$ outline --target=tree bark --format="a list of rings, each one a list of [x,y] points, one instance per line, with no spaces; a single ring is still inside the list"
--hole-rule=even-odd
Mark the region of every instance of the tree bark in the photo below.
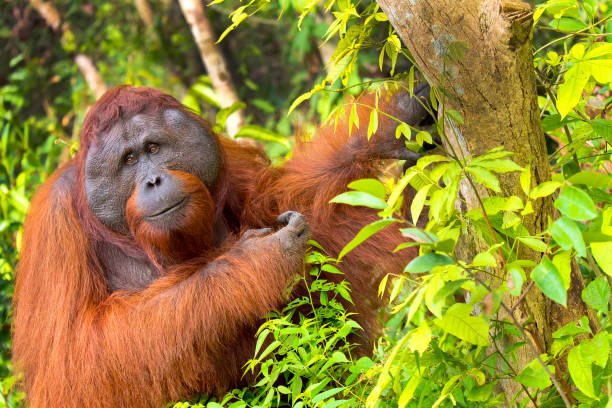
[[[215,43],[216,36],[205,13],[201,2],[197,0],[179,0],[182,11],[190,27],[202,59],[219,100],[221,107],[226,108],[239,101],[237,93],[232,80],[231,75],[220,49]],[[241,110],[231,114],[227,120],[227,129],[229,134],[233,137],[244,124],[245,120],[244,111]]]
[[[532,186],[551,179],[551,175],[538,107],[531,44],[532,12],[530,5],[519,1],[427,0],[377,0],[430,84],[439,90],[440,107],[457,110],[465,121],[461,125],[446,116],[445,131],[451,148],[460,158],[482,154],[499,145],[515,153],[514,160],[521,165],[527,165],[532,158]],[[535,287],[531,288],[516,311],[516,318],[522,323],[529,315],[534,319],[532,340],[540,352],[547,351],[552,341],[551,334],[557,327],[588,313],[580,298],[583,283],[580,274],[573,273],[567,309],[553,303]],[[538,234],[546,229],[548,217],[555,215],[551,197],[532,202],[534,211],[522,221],[531,234]],[[475,234],[466,231],[457,247],[457,256],[462,259],[469,259],[482,250],[483,243],[478,241]],[[501,196],[517,195],[525,200],[516,172],[500,177]],[[468,206],[462,204],[461,212],[478,206],[478,196],[465,179],[458,193]],[[519,358],[518,370],[535,357],[526,346],[517,351]],[[502,383],[508,402],[519,389],[516,381],[506,381]],[[526,249],[520,256],[539,263],[541,254]],[[505,278],[505,271],[497,270],[498,284]],[[504,300],[508,306],[517,301],[508,295]],[[488,195],[484,188],[479,188],[478,192],[482,198]]]

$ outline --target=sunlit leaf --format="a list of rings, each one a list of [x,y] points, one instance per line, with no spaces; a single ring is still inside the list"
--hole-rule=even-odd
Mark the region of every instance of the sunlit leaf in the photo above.
[[[509,267],[508,278],[508,286],[510,293],[514,296],[519,296],[521,293],[523,284],[525,279],[524,275],[524,271],[518,265],[513,267]]]
[[[419,352],[420,356],[428,349],[432,337],[432,333],[430,328],[426,321],[423,321],[416,329],[412,331],[408,344],[409,348],[414,352]]]
[[[550,378],[546,371],[539,361],[537,359],[532,361],[524,367],[522,371],[515,378],[518,382],[526,386],[539,389],[543,389],[548,387],[552,385]],[[553,374],[554,372],[554,366],[547,366]]]
[[[590,70],[581,62],[576,62],[571,68],[567,70],[564,76],[564,82],[559,86],[557,96],[557,109],[563,119],[578,103],[581,97],[584,88],[591,74]]]
[[[421,273],[429,271],[435,267],[440,266],[453,264],[454,263],[453,259],[446,255],[433,253],[429,253],[420,256],[414,259],[405,267],[404,272],[413,273]]]
[[[381,209],[386,208],[386,202],[380,198],[368,193],[361,191],[348,191],[337,196],[330,200],[330,203],[340,203],[347,204],[353,206],[365,206],[370,208]]]
[[[530,248],[534,250],[539,252],[543,252],[546,251],[547,246],[545,243],[538,239],[531,237],[517,237],[518,240],[525,245]]]
[[[611,293],[610,287],[606,279],[598,278],[588,284],[586,288],[582,292],[582,300],[590,307],[598,311],[607,311]]]
[[[554,193],[554,192],[563,184],[555,181],[549,181],[542,183],[532,189],[529,195],[530,198],[535,199],[548,196]]]
[[[496,192],[500,192],[499,182],[497,178],[494,174],[487,170],[483,168],[479,167],[469,167],[465,168],[473,175],[477,183],[481,184],[490,189]]]
[[[378,232],[387,226],[397,221],[398,220],[392,219],[386,219],[382,220],[378,220],[372,223],[367,225],[361,229],[357,235],[348,243],[347,243],[338,256],[338,260],[342,259],[344,256],[371,236]]]
[[[398,402],[398,408],[405,408],[412,399],[418,386],[422,382],[422,378],[419,374],[414,374],[406,384],[399,397]]]
[[[563,280],[560,273],[554,264],[545,256],[542,258],[542,262],[531,271],[531,278],[545,295],[556,302],[566,307],[567,298],[567,294],[563,284]]]
[[[416,225],[424,205],[425,199],[426,201],[427,194],[432,185],[430,184],[418,190],[417,194],[413,198],[410,209],[413,223]]]
[[[593,360],[587,356],[584,356],[580,344],[570,350],[567,358],[568,370],[572,379],[577,387],[586,395],[592,398],[596,398],[593,382],[591,362]]]
[[[586,250],[585,245],[580,228],[576,224],[574,221],[567,217],[562,217],[555,221],[551,228],[551,235],[555,240],[563,249],[567,250],[573,247],[581,257],[586,257]]]
[[[593,256],[598,264],[601,268],[608,276],[612,276],[612,242],[591,242],[591,245],[590,245]]]
[[[348,188],[359,191],[364,192],[381,199],[384,199],[386,194],[384,185],[377,179],[368,178],[366,179],[362,179],[356,180],[348,184]]]
[[[457,303],[448,309],[442,318],[436,320],[436,324],[449,333],[460,339],[472,344],[480,346],[489,346],[489,341],[488,332],[489,328],[485,320],[480,316],[471,316],[472,306],[467,304]]]
[[[588,194],[582,190],[571,186],[566,186],[562,191],[559,197],[555,200],[554,205],[561,213],[576,221],[587,221],[597,217],[597,210],[592,200]]]

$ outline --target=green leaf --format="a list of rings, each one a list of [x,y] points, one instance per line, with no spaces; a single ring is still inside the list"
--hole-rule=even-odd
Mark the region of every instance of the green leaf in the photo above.
[[[560,274],[563,281],[564,288],[567,290],[571,287],[571,260],[572,256],[570,251],[561,251],[553,256],[552,262],[557,268]]]
[[[298,106],[303,102],[311,98],[313,94],[324,88],[318,84],[317,86],[311,90],[301,95],[297,98],[295,100],[291,105],[288,111],[287,115],[288,115]]]
[[[587,171],[581,171],[571,176],[571,177],[567,180],[573,184],[583,184],[592,187],[599,188],[603,188],[603,189],[612,187],[612,179],[609,175]]]
[[[479,161],[476,165],[498,173],[502,173],[514,171],[523,171],[524,169],[520,166],[511,160],[507,159],[498,159],[494,160]]]
[[[352,133],[352,127],[354,124],[356,128],[359,129],[359,116],[358,116],[355,103],[351,103],[351,109],[349,119],[349,137]]]
[[[583,355],[581,345],[578,345],[570,350],[567,358],[568,364],[568,370],[572,379],[577,387],[581,391],[586,395],[592,398],[596,398],[594,388],[592,375],[591,358]]]
[[[433,244],[439,242],[440,240],[436,235],[428,231],[425,231],[418,228],[401,228],[400,231],[404,237],[409,238],[416,242],[420,242]]]
[[[531,237],[517,237],[518,240],[525,245],[530,248],[536,251],[541,252],[545,252],[547,247],[545,243],[538,239]]]
[[[357,235],[348,243],[347,243],[338,256],[338,261],[342,259],[344,256],[371,236],[378,232],[387,226],[391,224],[396,222],[398,220],[392,219],[385,219],[383,220],[378,220],[372,223],[367,225],[361,229]]]
[[[339,269],[334,266],[330,264],[325,264],[321,266],[321,270],[332,274],[344,274]]]
[[[530,171],[531,164],[528,164],[525,168],[521,173],[520,178],[520,184],[523,191],[526,195],[529,195],[531,182],[531,169]]]
[[[603,56],[612,54],[612,43],[605,43],[594,43],[590,46],[593,47],[585,54],[584,59],[590,59],[597,58]]]
[[[405,267],[404,272],[413,273],[421,273],[426,272],[431,270],[435,267],[440,266],[449,265],[454,263],[453,259],[448,256],[443,254],[432,253],[428,253],[418,257],[414,259]]]
[[[564,287],[563,280],[560,273],[556,267],[547,257],[543,257],[541,262],[531,273],[531,278],[546,296],[566,307],[567,295],[566,291]]]
[[[585,66],[587,71],[591,74],[596,81],[603,84],[607,84],[612,82],[612,59],[601,59],[597,60],[593,60],[583,61],[580,63]]]
[[[446,115],[455,122],[459,124],[463,124],[465,122],[464,121],[460,113],[455,110],[451,109],[445,111]]]
[[[580,228],[576,224],[574,221],[567,217],[561,217],[553,223],[551,230],[551,234],[554,239],[563,249],[567,250],[573,247],[581,257],[586,257],[586,250],[585,245]]]
[[[610,287],[606,279],[602,278],[598,278],[588,284],[586,288],[582,292],[582,300],[590,307],[598,311],[604,312],[607,311],[611,293]]]
[[[488,216],[489,215],[493,215],[498,213],[502,211],[515,211],[519,210],[523,208],[523,202],[519,197],[515,196],[506,197],[496,196],[491,196],[483,199],[483,205]]]
[[[338,388],[333,388],[331,389],[316,395],[312,400],[312,404],[313,402],[315,404],[326,399],[344,390],[347,387],[336,387]]]
[[[555,181],[549,181],[542,183],[537,186],[528,194],[531,199],[535,199],[548,196],[554,193],[554,192],[563,184]]]
[[[508,267],[509,271],[508,284],[509,292],[514,296],[519,296],[521,293],[523,284],[525,279],[524,272],[520,267],[516,266]]]
[[[416,133],[415,139],[417,144],[421,146],[422,146],[424,142],[426,142],[431,144],[434,142],[430,133],[425,131],[420,131]]]
[[[541,390],[548,387],[552,385],[552,383],[545,369],[537,359],[535,359],[524,367],[520,374],[515,377],[515,380],[524,385],[528,387],[536,388]],[[554,373],[552,365],[547,367]]]
[[[406,140],[410,140],[411,138],[411,131],[410,127],[406,123],[402,122],[396,127],[395,137],[396,139],[400,139],[403,135]]]
[[[347,204],[353,206],[363,206],[371,208],[380,209],[386,208],[386,202],[381,199],[380,198],[368,193],[360,191],[348,191],[337,196],[330,200],[330,203],[340,203]]]
[[[497,178],[494,174],[487,170],[483,168],[479,167],[471,167],[469,166],[465,168],[474,176],[477,183],[481,184],[490,189],[496,192],[500,192],[499,182]]]
[[[417,160],[417,167],[421,169],[424,169],[429,165],[433,163],[444,162],[448,162],[451,160],[450,159],[444,156],[440,155],[432,155],[428,154],[423,156]]]
[[[563,18],[559,19],[554,19],[548,24],[552,27],[558,30],[563,31],[569,32],[580,31],[586,27],[584,23],[580,21],[573,18]]]
[[[348,184],[348,188],[359,191],[364,192],[381,199],[384,199],[386,194],[384,185],[380,181],[376,179],[371,178],[362,179],[356,180]]]
[[[496,267],[496,263],[495,258],[488,250],[487,252],[483,252],[476,255],[473,260],[472,265],[475,266],[485,266]]]
[[[609,143],[612,142],[612,120],[599,118],[591,120],[590,124],[594,131],[601,137],[607,140]]]
[[[412,399],[418,386],[421,382],[422,378],[421,376],[415,373],[410,379],[405,386],[400,395],[398,401],[398,408],[405,408]]]
[[[581,342],[582,351],[582,355],[586,357],[591,359],[592,362],[602,368],[605,368],[608,360],[610,350],[610,346],[608,338],[608,333],[605,331],[601,331],[590,340]]]
[[[267,129],[260,126],[248,124],[241,127],[238,131],[235,136],[237,138],[242,137],[249,138],[282,144],[282,145],[290,149],[290,145],[286,137],[280,134],[271,131]]]
[[[378,129],[378,112],[376,109],[372,109],[370,114],[370,118],[367,131],[367,136],[368,140],[370,139],[372,135],[376,133]]]
[[[559,197],[555,200],[554,205],[561,213],[576,221],[587,221],[597,217],[597,210],[592,200],[587,193],[580,189],[570,186],[566,186],[562,191]]]
[[[557,109],[563,119],[579,102],[584,88],[591,74],[591,73],[587,66],[583,63],[577,61],[571,68],[567,70],[564,76],[565,81],[559,86],[557,96]]]
[[[411,351],[415,352],[419,352],[419,355],[422,355],[429,347],[430,341],[431,343],[432,333],[427,321],[423,321],[417,328],[412,331],[408,344]]]
[[[598,264],[601,268],[608,276],[612,276],[612,242],[591,242],[591,245],[590,245],[593,256]]]
[[[222,128],[225,128],[227,120],[232,114],[242,109],[246,108],[246,104],[242,102],[235,102],[230,106],[219,110],[216,116],[216,124]]]
[[[393,188],[389,197],[387,201],[387,208],[393,208],[396,204],[400,196],[412,178],[418,174],[408,169],[405,175],[401,178]]]
[[[416,225],[424,205],[425,199],[426,201],[427,194],[432,185],[431,184],[425,186],[418,190],[412,201],[410,209],[413,222]]]
[[[390,372],[391,368],[394,363],[398,353],[403,350],[410,336],[409,333],[401,338],[395,345],[387,358],[381,371],[376,384],[366,399],[366,408],[375,408],[379,402],[380,396],[390,382],[391,380]]]
[[[489,346],[489,341],[488,332],[489,328],[485,320],[480,316],[471,316],[472,306],[467,304],[457,303],[450,307],[442,318],[436,320],[436,324],[444,330],[458,338],[472,344],[480,346]]]

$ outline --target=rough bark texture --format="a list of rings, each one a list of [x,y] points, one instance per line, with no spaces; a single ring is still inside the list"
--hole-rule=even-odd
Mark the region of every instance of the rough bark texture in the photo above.
[[[190,27],[204,64],[209,75],[220,103],[223,108],[228,107],[239,101],[239,99],[231,77],[230,72],[219,48],[216,44],[216,36],[205,13],[201,2],[197,0],[180,0],[179,2],[183,13]],[[245,123],[244,111],[240,110],[231,115],[227,121],[227,128],[230,136],[234,136],[237,132]]]
[[[532,159],[532,186],[550,179],[550,169],[538,110],[531,42],[532,12],[529,5],[521,2],[459,0],[378,0],[379,4],[414,57],[420,69],[431,84],[443,90],[440,104],[461,114],[464,120],[463,126],[447,118],[445,129],[452,148],[459,157],[482,154],[497,146],[504,146],[506,150],[516,153],[514,160],[524,166]],[[551,342],[551,333],[561,325],[586,313],[586,308],[579,298],[583,285],[579,274],[572,274],[573,282],[568,297],[568,308],[564,309],[548,300],[536,287],[532,287],[516,312],[519,321],[523,321],[530,315],[535,323],[529,327],[534,335],[532,339],[541,352],[547,350]],[[533,203],[534,213],[523,222],[531,234],[536,234],[546,229],[547,219],[554,211],[551,199],[540,199]],[[467,232],[457,248],[458,257],[470,260],[483,244]],[[501,196],[516,195],[526,200],[515,173],[500,177]],[[466,181],[460,190],[461,197],[468,204],[461,211],[476,207],[478,200],[473,190]],[[535,357],[524,347],[519,350],[519,369]],[[515,382],[509,381],[502,385],[509,400],[519,389]],[[525,250],[520,256],[539,262],[540,254]],[[516,300],[508,297],[504,301],[511,306]],[[480,189],[481,198],[488,195],[486,189]],[[463,57],[455,57],[462,48]],[[504,278],[504,271],[499,271],[499,277]]]

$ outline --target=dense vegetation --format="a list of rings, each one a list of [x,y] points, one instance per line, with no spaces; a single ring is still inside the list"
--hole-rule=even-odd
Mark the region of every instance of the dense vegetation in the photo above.
[[[436,154],[426,156],[398,178],[354,182],[336,201],[378,209],[381,219],[363,229],[341,254],[328,254],[314,243],[304,273],[314,276],[308,297],[295,300],[261,326],[256,354],[247,368],[260,371],[257,383],[249,388],[234,390],[223,397],[201,396],[201,402],[177,403],[177,407],[201,406],[214,407],[368,407],[497,406],[510,399],[520,406],[612,407],[611,325],[610,320],[612,261],[612,122],[610,117],[612,72],[612,2],[605,0],[549,0],[535,6],[533,40],[540,115],[547,138],[552,179],[538,184],[532,179],[529,165],[520,166],[500,147],[478,157],[459,158],[446,143]],[[29,4],[15,0],[0,2],[0,223],[0,375],[3,379],[0,406],[19,406],[23,396],[16,387],[10,360],[11,297],[22,225],[31,196],[38,185],[75,151],[84,115],[95,99],[73,58],[82,53],[94,61],[106,85],[130,84],[154,86],[169,92],[211,121],[221,133],[229,111],[220,109],[179,5],[167,0],[149,1],[155,17],[148,26],[132,2],[54,0],[62,25],[55,31]],[[248,135],[259,139],[277,164],[290,154],[296,132],[308,137],[319,124],[354,108],[343,97],[399,82],[411,89],[416,73],[414,62],[375,1],[213,1],[207,11],[229,64],[241,100],[246,104]],[[340,272],[342,256],[371,235],[392,224],[400,224],[408,246],[419,246],[421,255],[406,266],[405,275],[385,277],[379,291],[388,295],[384,333],[371,356],[357,357],[349,335],[359,329],[339,300],[355,296],[347,285],[329,284],[325,275]],[[589,312],[553,331],[550,346],[522,367],[516,355],[523,348],[542,351],[532,339],[533,319],[517,321],[512,313],[529,291],[539,290],[557,304],[567,307],[573,273],[581,273],[585,287],[579,295]],[[459,123],[464,120],[458,111],[440,109],[438,121],[427,132],[401,124],[397,132],[414,150],[437,134],[448,143],[443,124],[445,117]],[[552,199],[557,212],[540,235],[530,235],[528,223],[536,200]],[[459,212],[454,202],[462,179],[468,187],[482,186],[487,193],[470,212]],[[483,243],[483,250],[470,260],[455,256],[456,244],[468,225]],[[516,174],[523,196],[503,196],[498,179],[507,173]],[[409,220],[397,212],[406,187],[416,189]],[[369,134],[375,132],[379,112],[373,109],[368,123],[360,123],[350,114],[352,126],[367,126]],[[304,315],[304,308],[317,296],[324,306]],[[429,215],[426,229],[416,228],[416,221],[424,211]],[[516,395],[504,395],[502,383],[515,383]],[[432,92],[433,106],[445,96],[444,88]],[[455,45],[453,58],[461,59],[462,45]],[[536,251],[538,262],[524,256],[526,250]],[[323,54],[324,45],[333,47],[331,57]]]

